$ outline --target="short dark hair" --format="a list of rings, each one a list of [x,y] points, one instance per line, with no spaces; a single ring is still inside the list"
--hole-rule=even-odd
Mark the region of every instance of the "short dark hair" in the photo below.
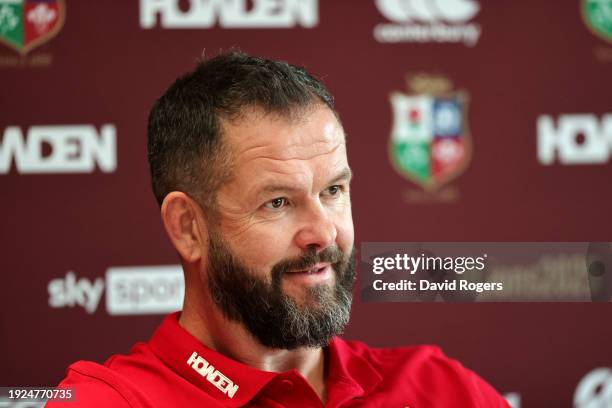
[[[148,157],[154,194],[160,206],[168,193],[178,190],[187,193],[206,209],[211,210],[215,208],[215,194],[218,188],[231,174],[231,162],[229,154],[221,142],[222,120],[235,120],[249,108],[257,108],[266,114],[274,113],[289,117],[304,108],[318,104],[324,104],[336,114],[333,98],[322,83],[303,68],[283,62],[250,56],[241,52],[233,51],[220,54],[210,59],[199,61],[195,69],[177,79],[155,103],[149,115],[148,128]]]

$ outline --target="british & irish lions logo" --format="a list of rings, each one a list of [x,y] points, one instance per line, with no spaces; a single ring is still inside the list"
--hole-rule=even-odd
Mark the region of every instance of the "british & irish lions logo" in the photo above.
[[[581,7],[582,16],[585,23],[592,33],[607,41],[612,42],[612,0],[582,0]]]
[[[63,24],[66,10],[64,0],[0,0],[0,42],[14,49],[22,55],[26,54],[34,48],[48,41],[59,32]]]
[[[433,192],[462,173],[469,163],[472,153],[472,143],[467,122],[468,94],[464,91],[454,91],[451,81],[445,77],[426,74],[418,74],[408,78],[409,93],[394,92],[390,96],[393,114],[393,122],[389,147],[391,162],[399,174],[423,187],[426,191]]]

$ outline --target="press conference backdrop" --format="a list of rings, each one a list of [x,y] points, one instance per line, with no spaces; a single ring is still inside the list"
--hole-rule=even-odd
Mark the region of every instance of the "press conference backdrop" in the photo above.
[[[178,75],[191,69],[196,60],[236,46],[250,53],[300,64],[322,78],[335,96],[348,138],[349,159],[355,175],[352,195],[357,244],[367,241],[610,241],[612,197],[612,0],[514,1],[464,0],[265,0],[17,1],[0,0],[0,209],[3,215],[0,233],[0,385],[56,385],[69,363],[82,358],[103,362],[111,353],[126,353],[134,342],[147,339],[166,312],[180,308],[183,290],[178,258],[165,236],[150,186],[146,155],[146,120],[152,103]],[[440,345],[444,351],[484,377],[517,407],[612,406],[612,309],[609,303],[364,303],[357,297],[346,337],[382,347],[429,343]],[[393,131],[399,126],[412,129],[407,137]]]

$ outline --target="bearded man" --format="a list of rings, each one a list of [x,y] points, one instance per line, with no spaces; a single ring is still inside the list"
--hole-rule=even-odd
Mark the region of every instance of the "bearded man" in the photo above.
[[[502,397],[480,377],[431,346],[373,349],[361,343],[338,338],[349,319],[355,273],[354,235],[350,195],[351,170],[347,160],[345,135],[333,99],[322,83],[303,69],[286,63],[230,52],[199,62],[195,70],[179,78],[152,107],[148,127],[148,149],[153,188],[168,236],[180,257],[186,280],[183,311],[167,316],[149,342],[135,345],[128,356],[113,356],[102,365],[83,361],[71,365],[60,387],[75,389],[76,401],[48,403],[48,407],[378,407],[508,407]]]

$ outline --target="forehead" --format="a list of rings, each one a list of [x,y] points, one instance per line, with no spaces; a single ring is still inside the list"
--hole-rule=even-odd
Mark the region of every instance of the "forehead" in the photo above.
[[[304,154],[313,153],[332,145],[344,144],[344,131],[333,113],[328,107],[316,105],[290,117],[274,113],[266,114],[258,110],[251,110],[247,112],[237,121],[223,123],[223,129],[224,137],[234,155],[246,159],[259,154],[262,150],[269,153],[273,152],[279,159],[288,159]]]
[[[262,177],[268,175],[304,177],[313,172],[321,173],[321,165],[330,171],[347,166],[344,131],[333,112],[325,106],[316,106],[291,119],[275,114],[265,114],[256,111],[245,114],[239,121],[224,124],[223,129],[225,142],[232,153],[234,166],[234,175],[239,177],[242,172],[249,170],[252,179],[255,175]]]

